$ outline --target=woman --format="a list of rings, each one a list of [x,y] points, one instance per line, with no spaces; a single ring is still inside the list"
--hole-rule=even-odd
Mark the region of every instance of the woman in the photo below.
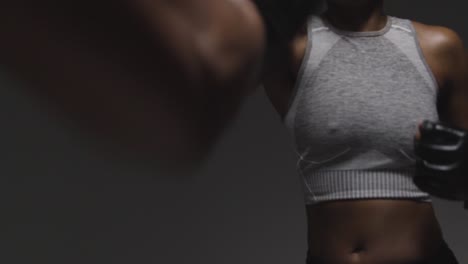
[[[468,129],[467,111],[456,100],[458,92],[466,89],[464,75],[466,68],[463,45],[457,35],[449,29],[432,26],[388,16],[383,13],[383,0],[327,0],[328,10],[321,16],[312,18],[291,42],[271,48],[264,83],[267,94],[293,135],[299,157],[298,170],[304,180],[308,216],[309,238],[308,264],[327,263],[458,263],[445,242],[428,194],[421,191],[412,182],[414,168],[413,139],[418,123],[425,119],[434,120],[442,119]],[[441,90],[447,95],[435,105]]]

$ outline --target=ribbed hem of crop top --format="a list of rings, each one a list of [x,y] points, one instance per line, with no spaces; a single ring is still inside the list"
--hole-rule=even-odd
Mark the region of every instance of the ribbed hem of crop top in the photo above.
[[[417,200],[423,202],[431,202],[430,195],[419,190],[412,181],[414,171],[410,169],[405,170],[350,170],[328,171],[312,171],[305,175],[301,175],[304,181],[305,201],[308,205],[331,201],[365,199],[396,199]]]

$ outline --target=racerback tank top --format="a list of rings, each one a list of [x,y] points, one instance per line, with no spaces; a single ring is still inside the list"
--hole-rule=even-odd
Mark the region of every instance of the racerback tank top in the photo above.
[[[412,180],[414,169],[413,139],[419,123],[425,119],[439,120],[436,108],[437,92],[437,83],[423,56],[412,21],[388,16],[387,24],[382,30],[370,32],[350,32],[336,29],[321,17],[312,16],[308,25],[308,44],[288,111],[284,121],[293,136],[299,158],[297,168],[304,181],[306,204],[312,204],[328,201],[348,199],[412,199],[430,202],[429,195],[416,187]]]

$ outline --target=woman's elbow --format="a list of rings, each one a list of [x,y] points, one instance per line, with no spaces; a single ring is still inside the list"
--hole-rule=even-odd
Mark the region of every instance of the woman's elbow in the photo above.
[[[235,86],[237,91],[241,91],[247,89],[255,85],[259,77],[259,70],[263,61],[264,52],[266,45],[266,34],[262,19],[255,9],[249,13],[245,14],[240,18],[236,18],[234,22],[228,18],[223,27],[215,27],[215,33],[206,35],[201,34],[197,39],[203,63],[204,71],[207,82],[216,86],[227,87]]]

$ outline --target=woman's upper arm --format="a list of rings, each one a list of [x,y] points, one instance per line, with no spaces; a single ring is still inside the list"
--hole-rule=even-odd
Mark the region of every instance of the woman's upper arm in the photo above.
[[[442,121],[450,123],[454,125],[468,129],[468,57],[464,47],[463,42],[459,35],[451,29],[443,27],[426,25],[419,23],[415,24],[423,51],[437,80],[439,87],[439,113]]]
[[[254,4],[249,0],[236,1],[232,0],[136,0],[127,0],[142,17],[149,29],[153,31],[156,39],[166,51],[171,53],[174,60],[178,60],[181,72],[190,78],[189,82],[194,86],[198,83],[202,86],[211,85],[228,85],[233,82],[238,83],[239,79],[246,78],[248,74],[247,68],[253,69],[258,61],[262,59],[265,41],[263,21]]]
[[[462,40],[454,31],[448,33],[449,41],[446,48],[447,58],[446,64],[448,77],[445,83],[445,89],[449,89],[449,95],[448,108],[450,117],[450,120],[453,124],[465,129],[468,129],[468,61],[466,52]]]

